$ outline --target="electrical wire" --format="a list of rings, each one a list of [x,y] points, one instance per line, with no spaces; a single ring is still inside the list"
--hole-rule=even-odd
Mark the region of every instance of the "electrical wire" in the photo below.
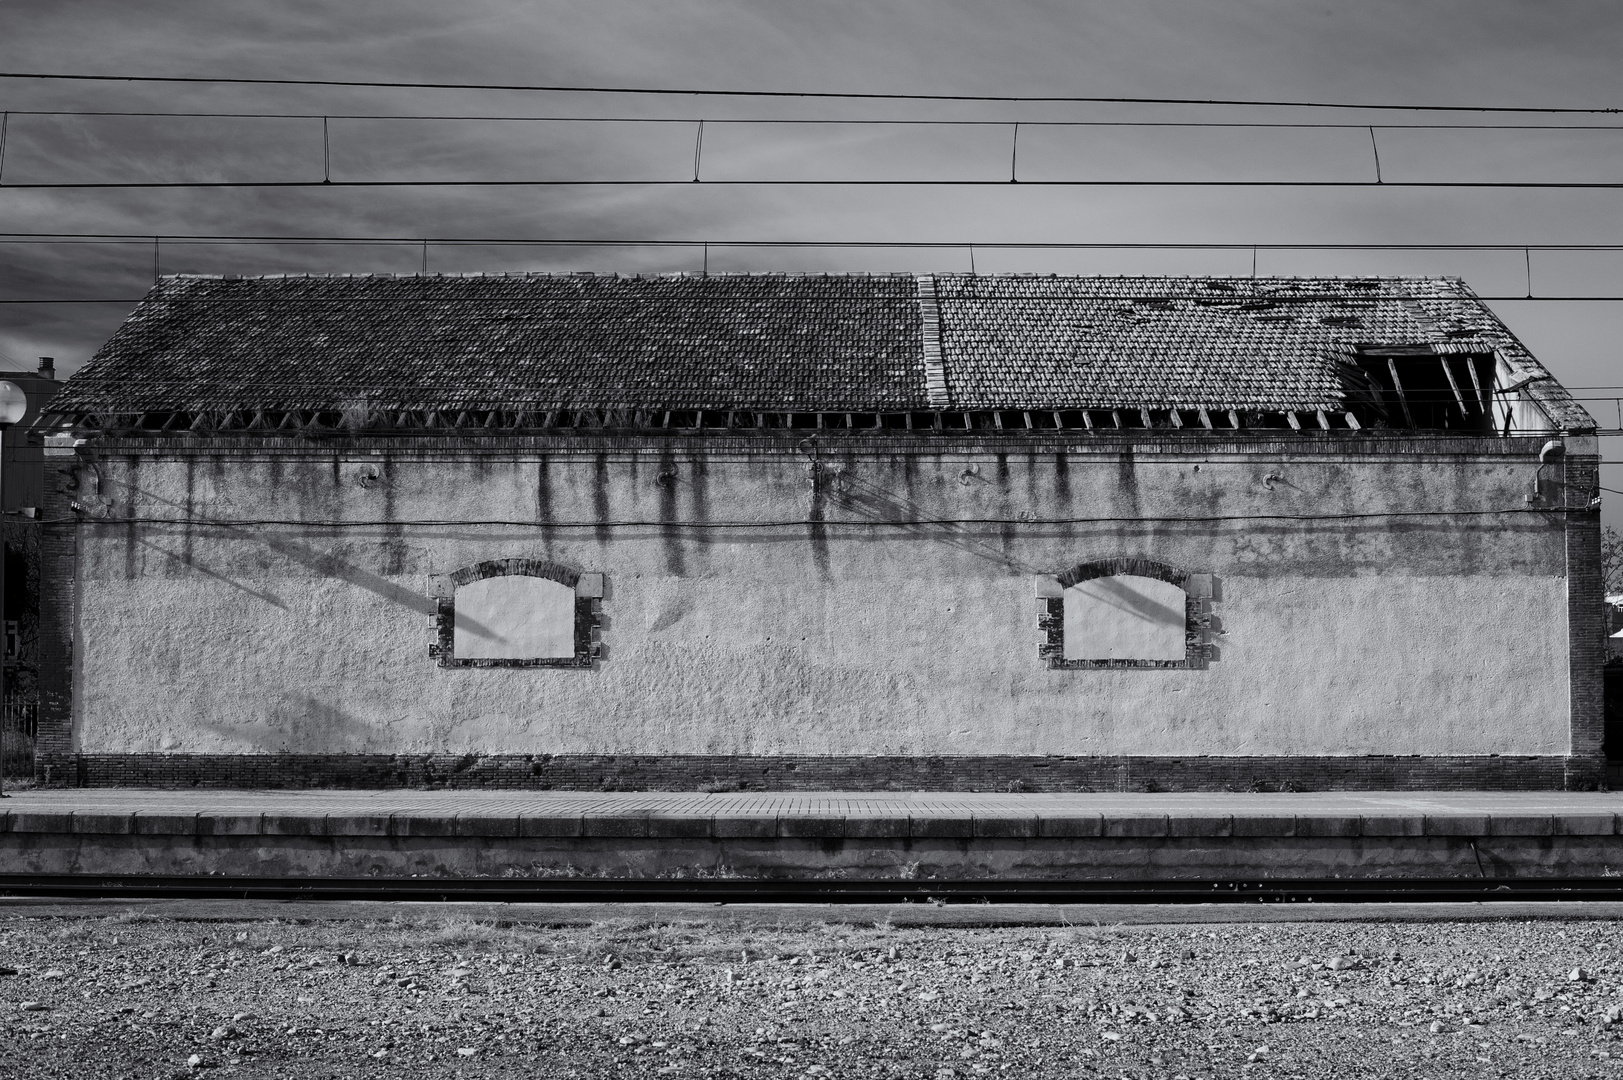
[[[990,297],[961,298],[965,304],[988,305],[1035,303],[1050,301],[1133,302],[1194,301],[1209,306],[1222,301],[1237,307],[1257,303],[1275,306],[1288,304],[1351,303],[1386,300],[1413,301],[1508,303],[1513,302],[1623,302],[1623,295],[1494,295],[1426,296],[1407,293],[1355,295],[1283,296],[1196,297],[1188,295],[1130,295]],[[258,297],[184,296],[164,296],[151,299],[169,304],[190,303],[217,305],[243,304],[261,306],[331,304],[386,303],[395,304],[419,302],[472,304],[477,303],[514,304],[514,297],[421,296],[417,297],[296,297],[284,299]],[[0,298],[0,305],[140,304],[149,296],[115,298]],[[527,298],[536,303],[579,305],[589,303],[636,303],[635,297],[557,297]],[[774,302],[827,302],[836,296],[770,296]],[[871,297],[862,299],[873,304],[913,302],[913,297]],[[733,297],[684,297],[684,302],[733,302]],[[699,272],[688,275],[699,279]]]
[[[1148,179],[985,179],[697,179],[689,177],[668,179],[614,179],[536,180],[532,179],[396,180],[168,181],[3,182],[0,190],[212,190],[530,188],[712,187],[973,188],[985,187],[1056,188],[1267,188],[1346,189],[1353,188],[1479,190],[1623,190],[1623,181],[1351,180],[1215,179],[1152,180]]]
[[[1174,121],[885,118],[686,117],[474,114],[298,112],[131,111],[117,110],[10,110],[4,110],[12,117],[44,117],[392,121],[426,121],[696,125],[822,126],[1013,127],[1096,128],[1148,128],[1332,130],[1368,131],[1370,124],[1347,122],[1263,121]],[[1623,131],[1621,124],[1579,124],[1429,123],[1373,124],[1378,131],[1416,130],[1439,131]]]
[[[0,231],[0,244],[58,244],[111,243],[182,245],[282,244],[383,245],[536,246],[671,247],[853,249],[960,249],[1011,250],[1318,251],[1484,251],[1557,253],[1562,252],[1623,252],[1623,243],[1414,243],[1112,242],[943,240],[939,241],[745,239],[712,239],[536,238],[405,235],[361,237],[306,234],[285,235],[251,234],[87,233]]]
[[[211,76],[176,76],[0,71],[0,79],[143,83],[190,85],[250,85],[269,86],[565,93],[570,94],[721,97],[732,98],[1087,104],[1131,104],[1467,113],[1566,114],[1619,114],[1623,107],[1548,106],[1428,105],[1401,103],[1360,103],[1282,99],[1247,99],[1072,95],[1008,95],[827,91],[752,90],[623,86],[592,86],[559,84],[469,83],[417,81],[311,79]]]
[[[1561,510],[1582,510],[1574,507],[1539,508],[1519,507],[1503,509],[1409,511],[1321,514],[1171,516],[1147,518],[1108,517],[1004,518],[952,518],[897,520],[863,519],[771,519],[755,521],[680,521],[658,520],[555,521],[491,519],[463,520],[415,519],[356,521],[264,519],[233,521],[188,518],[98,517],[38,519],[43,524],[176,525],[239,528],[289,526],[346,529],[350,528],[427,527],[514,527],[574,529],[624,528],[732,529],[834,527],[911,528],[926,526],[1039,526],[1099,524],[1185,524],[1262,521],[1336,521],[1543,514]]]

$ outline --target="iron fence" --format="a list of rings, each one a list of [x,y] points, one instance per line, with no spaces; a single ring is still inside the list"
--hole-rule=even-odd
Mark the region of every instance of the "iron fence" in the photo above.
[[[32,778],[34,773],[34,750],[38,719],[38,700],[11,699],[0,705],[0,776],[12,781]]]

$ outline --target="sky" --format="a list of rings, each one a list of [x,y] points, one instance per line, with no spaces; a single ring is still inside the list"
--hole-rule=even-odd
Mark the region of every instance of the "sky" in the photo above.
[[[714,246],[428,244],[429,271],[536,270],[813,270],[1250,274],[1251,251],[1011,251],[999,242],[1254,244],[1259,274],[1455,274],[1489,297],[1548,295],[1623,295],[1623,252],[1276,252],[1265,245],[1361,243],[1545,245],[1623,243],[1623,190],[1506,190],[1382,187],[1034,186],[1039,179],[1368,179],[1376,168],[1366,125],[1375,125],[1383,180],[1623,180],[1623,117],[1147,105],[876,101],[85,82],[0,78],[0,110],[10,113],[0,179],[0,233],[135,234],[135,243],[40,244],[0,238],[0,301],[0,328],[0,368],[30,367],[44,354],[69,374],[96,352],[159,271],[166,273],[420,272],[423,244],[185,244],[176,235],[603,241],[695,240]],[[1623,108],[1623,8],[1613,2],[1387,2],[820,0],[762,3],[721,0],[386,0],[269,3],[228,0],[0,0],[0,72],[24,72],[891,93],[1192,98],[1552,108]],[[1623,302],[1505,300],[1491,306],[1569,387],[1622,386]],[[118,190],[21,188],[19,183],[317,180],[666,180],[662,185]],[[720,184],[749,179],[1008,180],[1017,121],[1019,183],[967,187]],[[1053,127],[1042,122],[1334,122],[1342,128]],[[36,116],[49,110],[295,113],[299,119]],[[1397,130],[1412,123],[1542,123],[1554,121],[1602,126],[1600,131]],[[727,241],[943,242],[935,249],[726,247]],[[325,162],[321,116],[338,114],[576,118],[566,120],[328,120]],[[755,123],[788,120],[984,120],[980,127]],[[1623,427],[1616,405],[1592,403],[1604,427]],[[699,183],[692,183],[698,120],[705,120]],[[1606,466],[1602,484],[1623,491],[1623,465]],[[1607,458],[1623,461],[1623,440],[1606,440]]]

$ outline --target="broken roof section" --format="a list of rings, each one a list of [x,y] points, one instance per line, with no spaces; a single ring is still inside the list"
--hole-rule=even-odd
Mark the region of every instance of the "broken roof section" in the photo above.
[[[455,276],[168,277],[157,283],[110,341],[55,399],[52,410],[77,422],[145,427],[159,418],[251,416],[253,426],[300,427],[289,418],[364,408],[401,426],[452,426],[456,416],[485,427],[552,425],[562,415],[670,416],[673,411],[704,417],[774,415],[863,414],[893,414],[1014,411],[1026,426],[1093,426],[1093,410],[1122,426],[1189,426],[1223,417],[1308,418],[1308,426],[1371,426],[1416,427],[1403,390],[1404,371],[1383,357],[1453,356],[1435,372],[1433,395],[1458,399],[1461,422],[1475,415],[1497,430],[1494,395],[1517,397],[1519,429],[1533,405],[1554,430],[1587,431],[1595,424],[1463,283],[1454,279],[823,275],[618,276],[511,274]]]

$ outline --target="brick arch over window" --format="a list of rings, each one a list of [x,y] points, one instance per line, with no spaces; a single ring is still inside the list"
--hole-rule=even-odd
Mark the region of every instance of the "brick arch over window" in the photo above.
[[[602,575],[583,573],[549,560],[515,558],[483,561],[431,580],[430,593],[437,603],[436,640],[429,650],[442,667],[546,667],[589,668],[598,654],[597,641],[601,611]]]
[[[1083,562],[1054,577],[1039,580],[1039,626],[1044,639],[1038,653],[1052,669],[1205,668],[1209,654],[1211,577],[1150,560],[1131,557]]]
[[[1114,559],[1083,562],[1056,576],[1062,588],[1068,588],[1085,581],[1108,576],[1126,575],[1156,579],[1182,588],[1190,577],[1189,573],[1162,563],[1144,559],[1119,558]]]

